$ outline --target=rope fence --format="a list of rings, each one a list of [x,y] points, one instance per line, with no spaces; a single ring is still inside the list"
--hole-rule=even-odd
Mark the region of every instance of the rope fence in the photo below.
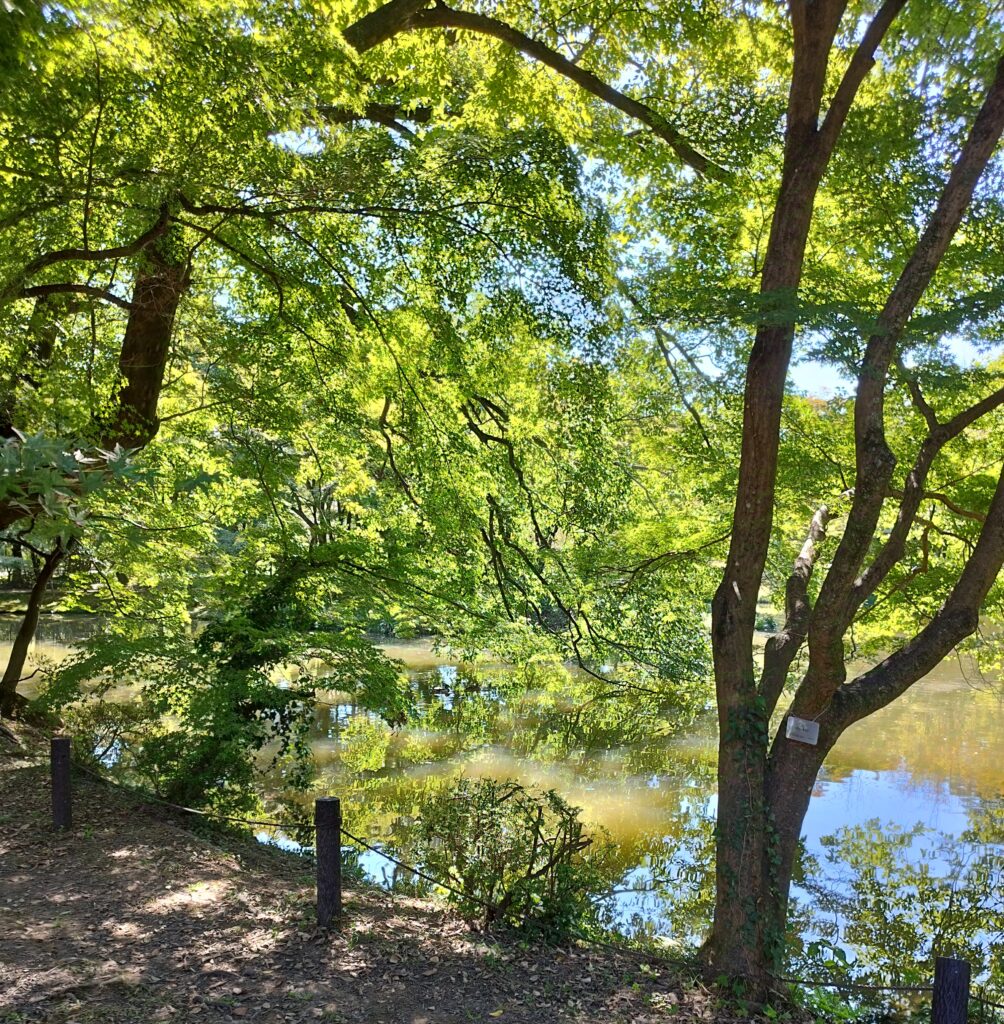
[[[971,1000],[977,1004],[980,1008],[981,1016],[981,1022],[986,1019],[997,1020],[996,1011],[1004,1012],[1004,1004],[995,1003],[989,1000],[984,996],[978,992],[971,993]],[[994,1010],[994,1016],[987,1019],[985,1011],[988,1009]]]
[[[318,798],[315,802],[315,822],[301,821],[270,821],[244,818],[210,810],[194,808],[168,801],[144,789],[118,782],[74,760],[73,767],[103,783],[126,791],[145,800],[180,812],[210,819],[249,826],[282,830],[303,830],[317,832],[317,804],[327,800],[338,800],[330,797]],[[488,909],[492,904],[474,895],[463,891],[390,854],[384,849],[374,845],[347,830],[341,822],[339,806],[338,830],[345,838],[429,883]],[[65,738],[67,749],[69,745],[69,738],[55,737],[52,744]],[[54,827],[69,827],[69,821],[65,826],[57,823],[54,815]],[[56,770],[54,765],[53,780],[57,778]],[[60,765],[60,774],[64,771]]]
[[[342,916],[342,837],[441,889],[488,909],[492,906],[489,902],[462,890],[394,856],[347,830],[342,823],[340,800],[334,796],[316,798],[314,821],[277,821],[245,818],[210,810],[189,807],[166,800],[144,789],[119,782],[72,760],[70,737],[56,736],[51,738],[50,759],[53,828],[64,830],[72,827],[71,766],[102,783],[125,791],[145,801],[198,817],[259,828],[313,831],[315,836],[314,856],[316,864],[318,925],[327,929]],[[933,985],[870,985],[837,978],[803,979],[777,975],[775,981],[806,988],[831,988],[848,992],[932,995],[932,1024],[968,1024],[970,1002],[980,1006],[980,1021],[988,1020],[986,1010],[1003,1011],[1004,1005],[990,1001],[981,991],[971,986],[971,968],[967,961],[937,956]],[[578,935],[579,940],[598,946],[621,949],[614,944]],[[657,954],[652,958],[669,959]]]
[[[843,990],[877,993],[881,992],[898,993],[925,993],[933,991],[933,985],[914,986],[906,985],[871,985],[852,982],[840,979],[800,979],[782,976],[778,976],[774,979],[785,983],[810,988],[837,988]]]
[[[802,979],[776,975],[775,980],[785,983],[807,988],[833,988],[843,991],[869,993],[914,994],[935,993],[936,984],[926,985],[872,985],[839,979]],[[969,1000],[979,1005],[982,1011],[988,1009],[996,1011],[1004,1011],[1004,1004],[994,1003],[977,989],[969,993]],[[954,961],[960,964],[964,961]]]

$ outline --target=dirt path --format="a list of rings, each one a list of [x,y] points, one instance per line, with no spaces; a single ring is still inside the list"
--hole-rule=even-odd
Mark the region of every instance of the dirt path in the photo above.
[[[313,882],[307,862],[240,838],[198,835],[154,805],[142,804],[130,795],[78,776],[74,781],[74,829],[67,835],[50,829],[48,772],[22,758],[0,753],[0,1023],[135,1024],[158,1021],[368,1024],[525,1024],[732,1020],[699,985],[682,988],[674,971],[657,960],[606,949],[521,948],[518,944],[496,944],[472,934],[440,905],[360,887],[346,892],[346,922],[340,934],[324,934],[313,923]]]

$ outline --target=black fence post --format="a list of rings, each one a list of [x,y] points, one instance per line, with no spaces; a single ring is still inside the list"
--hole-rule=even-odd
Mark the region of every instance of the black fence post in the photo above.
[[[965,961],[938,956],[935,963],[935,971],[932,1006],[932,1024],[967,1024],[971,974],[970,965]]]
[[[55,829],[69,829],[72,824],[70,757],[71,739],[64,736],[55,736],[51,738],[50,751],[52,808],[52,821]]]
[[[326,928],[341,915],[342,907],[341,880],[341,815],[339,798],[325,797],[315,800],[317,894],[317,915],[319,926]]]

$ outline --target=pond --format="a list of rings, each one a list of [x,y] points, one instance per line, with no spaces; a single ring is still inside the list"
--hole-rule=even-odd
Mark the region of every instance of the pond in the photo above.
[[[348,704],[318,709],[314,730],[319,790],[342,797],[347,826],[408,856],[405,831],[424,795],[460,775],[516,778],[524,784],[554,789],[581,810],[586,821],[605,830],[616,843],[621,874],[607,908],[608,920],[624,933],[645,933],[686,944],[704,931],[710,909],[710,854],[715,806],[715,721],[710,714],[674,737],[636,737],[619,743],[602,726],[579,717],[577,729],[569,731],[570,710],[545,689],[506,693],[504,668],[472,670],[448,664],[429,665],[426,651],[397,651],[409,660],[421,700],[417,724],[391,733]],[[968,677],[959,662],[946,662],[897,702],[846,732],[823,766],[804,825],[806,876],[794,892],[806,908],[829,915],[804,924],[807,936],[847,938],[848,927],[861,941],[886,939],[874,923],[854,921],[840,899],[864,899],[869,893],[848,885],[848,871],[876,874],[881,885],[916,892],[915,870],[940,884],[936,899],[966,884],[975,863],[1004,864],[1004,695],[998,686]],[[377,855],[365,852],[360,860],[370,875],[389,884],[400,880],[400,872]],[[1002,910],[999,891],[982,893],[988,922]],[[983,943],[999,943],[1001,935],[985,932]],[[841,829],[848,830],[841,845],[831,838]],[[918,913],[916,939],[925,925]]]
[[[710,853],[715,802],[715,723],[711,713],[676,734],[654,735],[648,719],[617,718],[601,705],[591,711],[574,691],[575,675],[553,665],[529,679],[502,665],[455,665],[433,655],[427,643],[388,644],[387,653],[408,665],[417,706],[407,725],[393,730],[334,692],[316,706],[311,735],[317,773],[313,793],[287,793],[280,775],[269,775],[272,801],[307,815],[312,797],[325,793],[341,797],[346,828],[408,860],[408,830],[424,797],[460,776],[514,778],[527,785],[557,790],[616,845],[615,879],[602,907],[606,921],[623,933],[656,936],[667,943],[688,943],[704,931],[711,907]],[[951,659],[886,709],[849,729],[824,763],[806,818],[804,872],[795,888],[803,936],[829,944],[837,955],[871,956],[881,977],[898,973],[893,963],[882,965],[880,944],[896,944],[895,954],[920,954],[959,904],[963,890],[978,921],[965,934],[984,955],[1004,956],[1004,889],[1004,688],[974,675],[970,666]],[[38,653],[57,658],[90,626],[53,617],[40,630]],[[408,885],[416,881],[381,855],[362,850],[359,867],[381,885]]]

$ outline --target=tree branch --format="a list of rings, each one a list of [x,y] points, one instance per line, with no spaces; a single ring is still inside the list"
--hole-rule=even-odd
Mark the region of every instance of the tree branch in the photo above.
[[[786,617],[783,630],[767,642],[758,692],[765,702],[768,716],[772,711],[783,689],[790,666],[806,637],[811,611],[808,595],[808,586],[832,512],[826,504],[819,507],[812,518],[808,534],[786,583],[785,600]]]
[[[1001,474],[983,528],[971,555],[948,598],[926,627],[900,649],[838,691],[821,720],[824,732],[840,732],[849,725],[887,705],[935,667],[955,646],[978,629],[980,607],[1004,564],[1004,473]]]
[[[906,385],[914,406],[923,418],[928,427],[929,431],[933,432],[938,429],[939,423],[936,413],[924,397],[916,377],[908,371],[900,355],[898,353],[895,358],[897,368]]]
[[[361,54],[387,40],[407,27],[406,23],[415,14],[428,5],[429,0],[391,0],[344,29],[342,33],[347,42]]]
[[[324,106],[318,108],[318,112],[331,124],[348,124],[362,120],[368,120],[382,125],[409,137],[414,137],[414,133],[403,122],[409,121],[421,124],[429,123],[432,116],[432,108],[427,106],[408,108],[401,104],[372,102],[366,104],[360,112],[346,107]]]
[[[715,450],[697,409],[690,401],[687,396],[681,379],[669,352],[669,343],[679,350],[679,347],[663,328],[657,323],[652,322],[652,330],[665,363],[673,379],[679,393],[682,402],[698,429],[706,446],[711,451]],[[617,283],[617,288],[639,312],[646,313],[641,301],[637,298],[623,281],[618,278]]]
[[[852,586],[844,613],[845,619],[853,615],[865,599],[873,593],[903,555],[907,539],[922,501],[928,495],[924,488],[933,461],[947,443],[957,437],[970,425],[984,415],[1004,404],[1004,386],[933,430],[921,445],[916,461],[907,478],[897,519],[886,541],[872,563]],[[960,514],[986,521],[977,513],[964,511]]]
[[[342,31],[345,38],[361,53],[401,32],[428,29],[459,29],[489,36],[538,61],[615,108],[643,123],[666,142],[683,163],[702,175],[727,181],[729,173],[701,153],[664,117],[645,104],[626,95],[548,46],[501,21],[482,14],[457,10],[440,3],[430,9],[423,0],[392,0]]]
[[[929,222],[891,292],[869,340],[859,374],[855,417],[856,475],[853,502],[843,534],[813,613],[812,631],[819,634],[820,644],[810,645],[824,660],[831,660],[856,606],[854,580],[873,540],[895,462],[884,433],[884,389],[889,367],[902,333],[949,246],[970,203],[974,189],[1004,130],[1004,61],[1002,57],[966,141],[961,150]],[[832,677],[832,673],[821,661],[816,667]],[[941,445],[932,441],[932,457]],[[831,678],[827,686],[839,685],[839,679]]]
[[[66,293],[83,295],[113,304],[127,311],[133,309],[130,301],[115,294],[109,290],[85,284],[67,282],[33,286],[24,288],[20,292],[11,296],[8,300],[20,298],[31,298]]]
[[[125,245],[103,249],[75,248],[68,248],[44,254],[31,262],[0,293],[0,301],[5,300],[20,283],[45,268],[60,262],[73,261],[97,261],[130,257],[137,254],[153,241],[165,233],[169,225],[170,215],[168,206],[164,204],[154,225],[132,242]]]
[[[928,501],[936,501],[943,505],[956,515],[982,524],[986,519],[985,514],[972,509],[965,508],[957,503],[949,496],[942,492],[924,490],[921,500]],[[903,501],[905,492],[890,489],[888,497]]]
[[[858,45],[831,101],[819,131],[819,144],[828,153],[832,151],[857,93],[864,79],[875,63],[875,53],[895,18],[905,5],[906,0],[885,0],[871,21]]]

